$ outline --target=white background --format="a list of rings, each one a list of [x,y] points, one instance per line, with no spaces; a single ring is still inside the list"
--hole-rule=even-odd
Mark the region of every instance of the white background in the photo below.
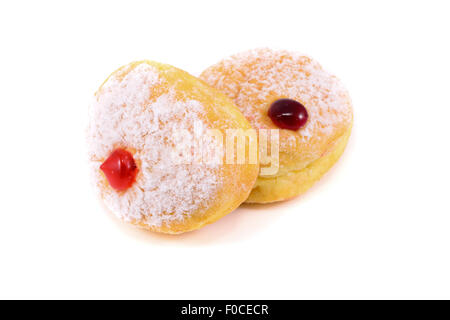
[[[0,298],[364,298],[450,298],[450,207],[449,203],[450,71],[450,9],[447,1],[219,1],[189,1],[89,1],[85,2],[5,1],[0,4],[0,138]],[[354,101],[355,125],[347,150],[336,166],[304,196],[288,202],[263,206],[244,206],[216,223],[198,231],[179,236],[157,235],[122,224],[104,210],[92,191],[87,171],[84,134],[90,97],[110,72],[133,60],[150,59],[171,64],[197,75],[206,67],[231,54],[255,47],[268,47],[300,51],[312,55],[326,68],[339,76],[348,87]]]

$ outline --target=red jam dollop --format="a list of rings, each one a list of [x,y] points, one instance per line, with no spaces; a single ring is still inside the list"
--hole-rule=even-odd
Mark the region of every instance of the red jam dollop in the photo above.
[[[274,124],[283,129],[287,129],[296,131],[305,125],[308,119],[308,113],[305,107],[300,103],[294,100],[290,99],[280,99],[273,102],[270,107],[268,111],[268,115],[271,119]]]
[[[135,181],[138,169],[132,154],[124,149],[115,149],[112,153],[104,162],[100,167],[107,179],[111,187],[119,191],[124,191],[131,187]]]

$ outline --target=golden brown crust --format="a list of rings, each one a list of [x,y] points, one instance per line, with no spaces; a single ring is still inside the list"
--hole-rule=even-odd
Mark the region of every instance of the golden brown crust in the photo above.
[[[278,201],[286,200],[304,193],[318,181],[338,160],[344,151],[351,133],[350,127],[345,134],[340,138],[328,153],[310,164],[306,167],[300,170],[295,170],[287,171],[281,174],[271,177],[259,177],[249,197],[246,201],[248,203],[268,203]]]

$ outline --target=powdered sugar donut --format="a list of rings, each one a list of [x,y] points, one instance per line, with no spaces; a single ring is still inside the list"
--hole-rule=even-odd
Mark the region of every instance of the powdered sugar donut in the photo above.
[[[255,129],[279,129],[279,169],[268,175],[260,175],[247,201],[260,203],[277,201],[289,198],[305,192],[316,181],[334,164],[343,152],[350,134],[353,120],[351,101],[347,91],[336,77],[324,71],[318,63],[309,57],[285,51],[275,51],[268,49],[257,49],[232,56],[205,70],[199,78],[228,95],[236,104]],[[264,160],[261,156],[261,168],[264,169]]]
[[[88,131],[89,159],[96,188],[108,208],[117,216],[127,222],[155,231],[167,233],[180,233],[196,229],[215,221],[233,210],[247,198],[258,175],[258,163],[228,164],[223,161],[225,151],[221,140],[208,132],[223,132],[228,129],[250,129],[250,125],[230,99],[187,73],[171,66],[149,61],[142,61],[129,64],[114,72],[102,85],[96,93],[90,111],[90,120]]]

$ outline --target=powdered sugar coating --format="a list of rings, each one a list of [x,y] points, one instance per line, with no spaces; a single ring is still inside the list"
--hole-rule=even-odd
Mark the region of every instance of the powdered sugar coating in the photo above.
[[[91,170],[96,186],[109,209],[123,220],[150,226],[159,226],[175,221],[182,221],[209,204],[213,195],[220,189],[222,182],[219,164],[186,163],[175,157],[180,151],[190,151],[190,145],[178,139],[180,132],[193,135],[189,143],[200,143],[200,139],[209,139],[203,135],[197,134],[208,129],[204,117],[205,109],[198,101],[180,98],[173,89],[159,74],[157,68],[145,63],[127,65],[109,77],[96,94],[90,109],[90,123],[88,129],[88,141]],[[139,169],[136,181],[131,188],[124,192],[117,192],[109,186],[99,168],[100,164],[118,147],[126,148],[132,152]],[[220,145],[211,140],[202,143],[204,153],[215,154],[220,158],[223,151]],[[154,93],[161,88],[168,89],[156,94]]]
[[[276,128],[267,115],[267,111],[273,101],[282,98],[290,98],[298,101],[306,107],[309,117],[307,124],[297,131],[281,130],[280,137],[280,152],[293,153],[292,157],[300,159],[301,167],[318,158],[325,152],[331,142],[343,134],[352,123],[352,111],[350,98],[346,89],[338,79],[327,72],[315,61],[307,56],[286,51],[279,51],[263,48],[248,51],[232,56],[205,70],[201,76],[204,81],[220,90],[232,98],[254,128],[266,129],[271,128]]]

